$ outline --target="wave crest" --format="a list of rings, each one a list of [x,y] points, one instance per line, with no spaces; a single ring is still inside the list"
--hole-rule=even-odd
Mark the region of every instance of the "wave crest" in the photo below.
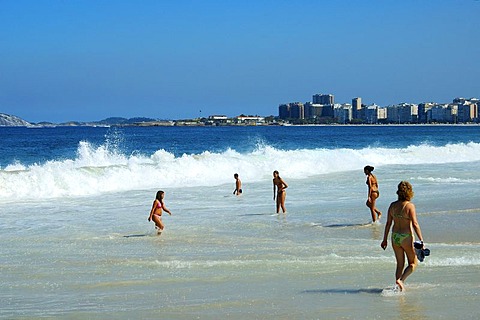
[[[291,179],[300,179],[322,174],[362,169],[366,163],[376,166],[388,165],[433,164],[480,161],[480,144],[471,142],[466,144],[462,143],[439,146],[422,145],[403,148],[384,148],[372,147],[360,149],[312,149],[282,150],[260,143],[254,151],[246,153],[240,153],[232,149],[217,153],[205,151],[199,154],[186,154],[176,157],[173,153],[163,150],[158,150],[150,155],[124,155],[115,144],[106,143],[97,147],[86,141],[81,141],[78,146],[76,159],[52,160],[45,163],[26,166],[20,163],[14,163],[0,171],[0,199],[15,199],[24,197],[51,198],[69,196],[84,196],[104,193],[156,188],[211,186],[232,182],[234,172],[239,172],[245,181],[256,182],[271,179],[272,170],[279,170],[283,176],[287,176]]]

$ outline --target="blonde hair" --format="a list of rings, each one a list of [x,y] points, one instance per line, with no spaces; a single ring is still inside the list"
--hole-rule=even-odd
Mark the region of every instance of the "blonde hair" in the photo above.
[[[409,201],[413,198],[414,194],[412,186],[409,182],[405,181],[401,181],[398,185],[397,195],[399,200]]]

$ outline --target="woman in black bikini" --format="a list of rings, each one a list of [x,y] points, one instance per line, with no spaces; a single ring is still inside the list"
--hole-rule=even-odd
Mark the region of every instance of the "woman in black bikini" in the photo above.
[[[364,172],[367,177],[366,183],[368,187],[368,198],[366,202],[366,206],[370,209],[372,217],[373,222],[379,221],[382,214],[376,207],[376,200],[379,196],[378,183],[376,176],[372,172],[374,169],[374,167],[368,165],[364,167]]]

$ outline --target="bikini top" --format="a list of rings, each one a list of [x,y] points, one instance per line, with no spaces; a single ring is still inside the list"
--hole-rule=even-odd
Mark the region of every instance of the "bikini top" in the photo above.
[[[160,201],[157,200],[157,208],[161,208],[160,209],[162,208],[162,203],[161,205]]]
[[[369,185],[369,180],[371,176],[372,178],[372,187],[375,186],[378,188],[378,183],[376,179],[376,178],[373,177],[373,175],[368,177],[367,176],[366,184]]]
[[[393,213],[393,217],[398,218],[400,218],[410,220],[409,218],[404,216],[404,211],[406,206],[409,202],[407,201],[403,206],[400,212],[401,213]]]

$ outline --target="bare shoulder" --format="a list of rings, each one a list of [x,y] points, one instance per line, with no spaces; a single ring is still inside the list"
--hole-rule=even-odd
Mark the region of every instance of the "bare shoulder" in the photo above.
[[[407,212],[410,216],[413,214],[415,214],[416,210],[415,205],[413,203],[409,202],[408,202],[406,206],[405,207],[405,208]]]
[[[415,205],[411,202],[408,202],[406,206],[406,208],[411,209],[415,209]]]
[[[391,202],[388,210],[389,214],[390,212],[394,213],[393,212],[400,209],[401,207],[401,205],[399,201],[397,200],[398,201]]]

